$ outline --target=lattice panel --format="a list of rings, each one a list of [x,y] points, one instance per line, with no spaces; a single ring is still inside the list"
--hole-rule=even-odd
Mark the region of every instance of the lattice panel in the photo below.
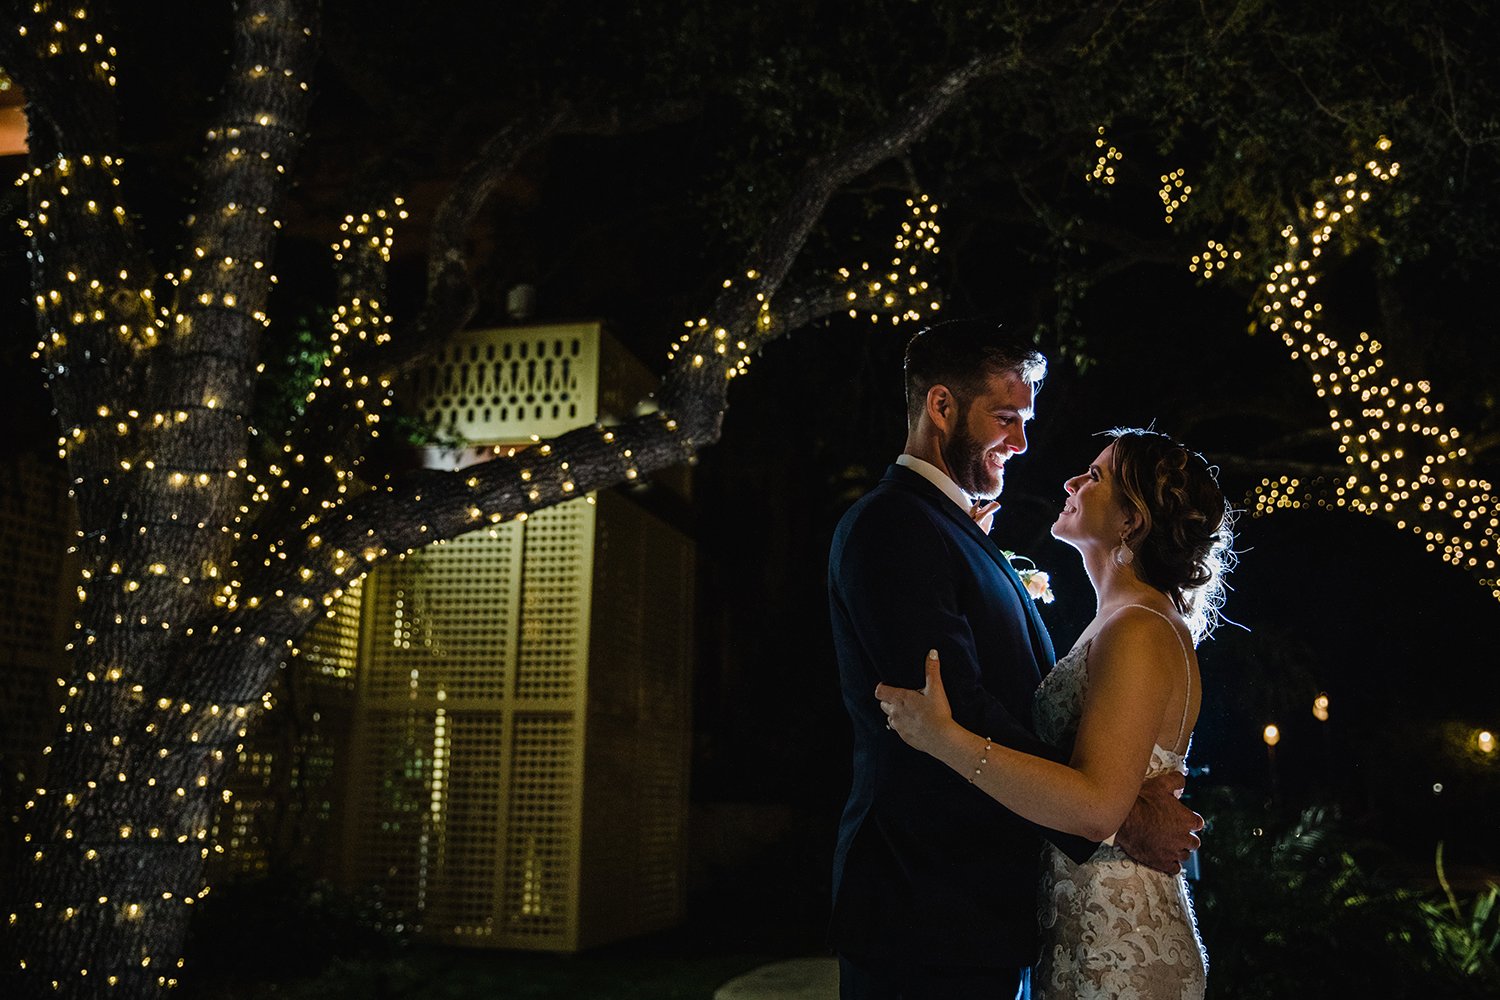
[[[240,756],[234,773],[227,784],[235,794],[219,813],[211,833],[214,843],[223,848],[223,855],[217,858],[215,867],[218,872],[239,875],[262,874],[268,869],[276,816],[276,804],[273,790],[277,760],[273,751],[246,749]]]
[[[596,323],[464,332],[451,339],[414,378],[400,395],[422,420],[470,441],[487,443],[527,441],[532,434],[548,437],[594,421],[598,414],[601,329]]]
[[[62,572],[67,526],[57,518],[62,478],[59,470],[28,457],[8,468],[0,482],[0,574],[7,600],[5,616],[0,616],[0,646],[9,654],[30,660],[59,660],[59,598],[63,590]]]
[[[512,764],[508,792],[508,825],[504,848],[504,887],[502,903],[501,943],[517,947],[572,947],[578,891],[576,864],[579,834],[579,785],[578,722],[569,715],[516,714],[513,724]]]
[[[366,612],[369,634],[363,691],[372,705],[408,702],[436,703],[440,698],[451,706],[497,705],[505,697],[515,667],[523,524],[513,522],[414,552],[405,559],[380,566],[366,579],[371,593]]]
[[[291,800],[302,813],[297,842],[291,845],[304,863],[319,869],[324,866],[331,847],[333,822],[348,796],[341,755],[349,752],[350,712],[348,705],[314,705],[305,713],[304,736],[299,745],[300,760],[290,779]]]
[[[366,579],[350,785],[359,789],[344,825],[347,882],[380,884],[424,936],[458,943],[568,951],[670,924],[682,911],[692,556],[691,543],[630,503],[610,495],[538,511],[526,520],[425,550],[378,569]],[[461,336],[401,393],[407,410],[479,446],[520,443],[627,414],[652,383],[648,371],[594,325],[480,331]]]
[[[599,520],[596,549],[595,598],[591,626],[594,644],[593,661],[611,664],[624,675],[616,683],[591,685],[591,711],[644,713],[655,724],[685,730],[688,707],[693,614],[694,552],[691,540],[629,500],[610,492],[598,495]],[[619,685],[629,685],[630,695],[623,695]]]
[[[497,906],[500,858],[496,846],[501,839],[503,721],[498,714],[454,711],[435,716],[434,743],[438,746],[446,729],[447,751],[434,771],[431,787],[431,836],[435,848],[428,871],[424,873],[428,889],[423,923],[430,934],[460,938],[492,934]]]
[[[357,883],[380,885],[393,906],[405,914],[415,927],[435,937],[462,939],[494,933],[500,859],[504,720],[499,713],[440,709],[430,711],[372,712],[362,719],[361,743],[363,750],[353,776],[359,790],[346,819],[352,844],[347,875]]]
[[[519,663],[516,685],[516,698],[570,704],[582,695],[587,660],[591,599],[595,506],[580,499],[538,512],[525,521],[524,586],[522,591]]]
[[[635,828],[637,843],[635,902],[636,918],[646,927],[665,927],[681,916],[686,890],[683,877],[686,848],[685,834],[688,796],[687,733],[685,729],[666,729],[653,733],[648,725],[643,735],[636,791],[637,821]]]
[[[331,607],[332,615],[320,619],[312,625],[298,647],[303,677],[347,691],[353,690],[358,669],[360,649],[361,610],[364,590],[363,581],[353,581]]]
[[[600,494],[587,718],[583,901],[585,918],[581,936],[587,941],[663,928],[679,918],[683,909],[690,705],[693,550],[690,540],[628,500],[612,494]]]
[[[373,711],[362,717],[357,736],[359,751],[351,782],[356,790],[345,819],[350,843],[357,848],[346,852],[347,874],[357,885],[379,885],[392,905],[414,925],[420,927],[420,910],[425,901],[424,859],[428,851],[426,840],[432,813],[432,785],[434,768],[439,766],[433,744],[435,715],[429,712]]]
[[[73,597],[69,591],[77,578],[76,562],[67,553],[73,530],[72,502],[67,496],[62,464],[22,455],[0,467],[0,606],[5,610],[0,616],[0,753],[9,769],[29,769],[39,757],[59,701],[55,679],[66,671],[63,646],[72,618]]]

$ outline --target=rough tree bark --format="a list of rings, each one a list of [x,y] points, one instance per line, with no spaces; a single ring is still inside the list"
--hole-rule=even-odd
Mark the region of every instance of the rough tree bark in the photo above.
[[[838,309],[888,307],[865,287],[776,297],[812,227],[839,186],[908,147],[974,82],[1039,58],[1038,51],[980,58],[944,74],[877,133],[810,164],[740,272],[756,276],[728,287],[684,344],[655,396],[656,411],[616,427],[582,427],[519,454],[456,473],[415,472],[369,487],[358,480],[359,450],[414,348],[361,376],[360,362],[392,337],[379,300],[393,212],[351,217],[346,226],[333,358],[305,420],[264,463],[248,422],[273,276],[273,257],[293,160],[304,140],[319,20],[315,0],[240,0],[219,118],[208,132],[181,258],[158,268],[121,193],[113,54],[83,4],[24,0],[0,29],[0,59],[26,89],[31,130],[29,243],[40,335],[38,354],[52,393],[82,530],[76,547],[83,570],[65,701],[38,786],[23,814],[24,860],[5,908],[7,945],[0,989],[6,997],[152,997],[177,984],[187,921],[205,893],[204,864],[228,766],[279,664],[328,603],[375,561],[673,466],[717,440],[737,364],[786,331]],[[631,127],[617,114],[600,121],[561,106],[500,132],[459,180],[434,223],[427,306],[394,339],[431,344],[468,322],[474,300],[461,247],[487,192],[523,151],[559,131]],[[1073,20],[1040,51],[1057,54],[1085,39],[1091,25]]]

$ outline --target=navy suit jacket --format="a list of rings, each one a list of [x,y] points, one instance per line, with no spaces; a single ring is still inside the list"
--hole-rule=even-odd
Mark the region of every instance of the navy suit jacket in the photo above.
[[[1038,949],[1037,894],[1043,831],[1007,810],[940,761],[908,746],[888,728],[873,692],[877,682],[921,689],[928,649],[938,649],[944,683],[957,722],[994,741],[1056,761],[1067,755],[1037,740],[1030,729],[1032,694],[1055,660],[1050,638],[1031,599],[1003,553],[945,493],[908,467],[893,465],[875,488],[851,507],[834,531],[829,570],[831,613],[843,698],[853,724],[853,785],[839,828],[834,861],[831,942],[836,950],[876,968],[893,962],[957,966],[1022,967],[1034,963]],[[1066,834],[1045,834],[1079,861],[1097,846]]]

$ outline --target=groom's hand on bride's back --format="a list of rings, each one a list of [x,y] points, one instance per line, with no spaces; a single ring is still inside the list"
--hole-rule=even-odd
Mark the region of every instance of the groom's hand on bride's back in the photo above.
[[[1187,780],[1181,773],[1173,771],[1149,779],[1142,785],[1132,809],[1116,835],[1115,844],[1137,862],[1172,875],[1177,874],[1190,855],[1201,843],[1195,832],[1205,827],[1203,817],[1184,806],[1178,798]]]

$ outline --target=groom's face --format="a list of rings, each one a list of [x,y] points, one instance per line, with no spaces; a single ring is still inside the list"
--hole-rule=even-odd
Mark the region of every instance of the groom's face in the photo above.
[[[982,393],[963,404],[942,447],[944,461],[954,482],[964,491],[977,498],[992,498],[999,495],[1003,487],[1004,465],[1012,456],[1025,452],[1027,445],[1025,424],[1033,415],[1035,392],[1034,385],[1011,373],[988,376]]]

